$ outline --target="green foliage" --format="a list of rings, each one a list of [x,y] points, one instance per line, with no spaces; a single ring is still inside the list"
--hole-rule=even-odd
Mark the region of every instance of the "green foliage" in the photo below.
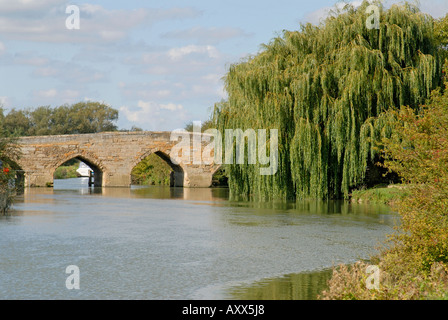
[[[153,153],[141,161],[132,171],[132,184],[151,185],[159,185],[170,186],[170,175],[173,170],[171,168],[165,161],[156,154]]]
[[[440,49],[442,57],[442,61],[446,61],[444,60],[448,58],[448,53],[446,49],[448,48],[448,13],[446,16],[435,21],[435,37]]]
[[[227,187],[228,185],[228,177],[226,172],[225,167],[221,167],[213,176],[212,185],[214,187]]]
[[[213,120],[208,120],[206,121],[201,123],[201,127],[200,129],[202,133],[208,129],[215,128],[215,126]],[[194,126],[193,127],[193,122],[186,123],[185,130],[189,132],[193,132]]]
[[[6,173],[2,171],[0,173],[0,215],[5,215],[8,211],[10,208],[13,202],[14,196],[14,189],[10,181],[14,179],[14,174],[12,173]]]
[[[20,155],[20,151],[14,141],[13,139],[0,138],[0,161],[2,161],[2,167],[0,170],[0,215],[6,214],[13,202],[14,197],[15,193],[15,187],[16,173],[14,169],[15,163],[10,159],[17,159]]]
[[[57,168],[54,173],[54,179],[64,179],[77,178],[78,176],[76,171],[79,167],[79,162],[78,160],[75,164],[67,165],[65,164]]]
[[[11,170],[12,173],[14,169],[17,169],[17,164],[13,161],[19,159],[21,155],[21,152],[19,147],[16,143],[16,139],[14,138],[8,138],[0,137],[0,161],[2,161],[4,169],[5,168],[7,168]]]
[[[408,193],[405,186],[399,185],[392,185],[388,187],[377,187],[373,188],[356,190],[352,191],[351,196],[351,202],[377,203],[392,204],[404,198]]]
[[[323,296],[332,299],[343,299],[350,296],[357,299],[445,299],[448,295],[448,89],[442,95],[438,89],[433,94],[429,104],[422,106],[418,112],[409,107],[403,107],[397,110],[389,110],[387,114],[393,127],[391,136],[382,140],[385,167],[398,173],[406,184],[408,195],[396,203],[395,207],[401,218],[401,223],[397,228],[397,232],[390,237],[390,247],[383,250],[377,260],[382,276],[380,291],[374,292],[367,290],[362,285],[366,270],[357,266],[349,272],[345,266],[339,271],[335,270],[335,276],[331,282],[329,291]]]
[[[5,136],[28,136],[51,135],[94,133],[109,131],[116,131],[117,127],[114,123],[118,118],[118,111],[105,104],[97,102],[82,102],[72,105],[65,105],[54,108],[47,106],[43,106],[30,110],[19,110],[13,109],[5,116],[2,109],[0,115],[0,128]]]
[[[23,136],[27,135],[31,127],[31,123],[26,111],[21,110],[17,110],[13,108],[3,119],[3,125],[2,123],[3,130],[3,134],[10,137],[13,136]]]
[[[275,176],[260,176],[258,167],[250,165],[234,165],[229,168],[229,186],[233,195],[254,195],[261,198],[335,198],[348,197],[351,188],[363,181],[366,169],[376,152],[373,140],[390,132],[392,128],[384,118],[376,119],[378,115],[394,106],[408,105],[414,108],[425,102],[434,88],[441,84],[440,42],[435,40],[434,20],[409,4],[392,6],[388,11],[378,2],[381,12],[380,30],[367,30],[366,25],[366,8],[369,3],[365,2],[358,8],[348,5],[327,19],[320,26],[302,25],[300,31],[287,31],[267,44],[259,54],[240,63],[231,66],[226,77],[226,89],[229,95],[228,101],[215,107],[215,118],[219,130],[256,128],[279,129],[279,170]]]
[[[448,89],[445,94],[435,91],[429,105],[423,106],[418,114],[407,106],[392,112],[396,120],[393,124],[396,129],[391,137],[383,140],[384,146],[385,167],[396,172],[402,177],[404,182],[412,183],[410,196],[398,206],[402,218],[401,233],[394,238],[396,249],[402,252],[410,252],[406,255],[411,258],[410,264],[418,271],[429,271],[434,263],[439,262],[448,265]]]

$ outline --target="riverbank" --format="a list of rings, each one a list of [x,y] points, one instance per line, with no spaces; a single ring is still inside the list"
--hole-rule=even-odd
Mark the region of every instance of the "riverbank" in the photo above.
[[[351,194],[350,202],[354,203],[380,203],[390,205],[394,205],[398,201],[404,199],[409,193],[405,185],[400,184],[398,185],[387,185],[378,186],[373,188],[367,189],[354,190]]]

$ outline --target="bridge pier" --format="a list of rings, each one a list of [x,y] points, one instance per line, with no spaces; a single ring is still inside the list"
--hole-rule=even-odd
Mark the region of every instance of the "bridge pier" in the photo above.
[[[40,172],[32,171],[34,172],[25,172],[25,187],[48,187],[53,186],[53,174],[44,171]]]
[[[117,172],[111,173],[113,172],[107,172],[109,173],[105,173],[105,176],[103,182],[103,187],[130,187],[131,183],[131,177],[130,173],[126,174],[121,172]]]
[[[211,187],[212,183],[212,178],[213,174],[212,173],[208,173],[200,172],[202,173],[194,172],[190,172],[185,175],[184,183],[184,187],[191,188],[207,188]]]

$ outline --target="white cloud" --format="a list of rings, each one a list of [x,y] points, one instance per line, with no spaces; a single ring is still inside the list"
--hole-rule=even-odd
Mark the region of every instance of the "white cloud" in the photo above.
[[[437,18],[444,17],[448,12],[448,1],[446,0],[420,0],[420,7],[422,11],[431,15],[432,17]]]
[[[53,88],[46,90],[38,90],[34,92],[34,98],[39,100],[41,103],[39,104],[48,104],[59,105],[67,103],[69,104],[77,102],[81,100],[81,96],[80,91],[71,89],[62,89],[60,90]]]
[[[161,104],[160,107],[162,109],[173,111],[180,110],[184,109],[183,108],[183,106],[179,104],[170,103],[168,104]]]
[[[195,40],[201,44],[215,44],[222,41],[234,38],[241,37],[246,37],[251,36],[244,32],[241,28],[225,27],[194,27],[184,30],[171,31],[162,35],[162,37],[167,39],[184,40]]]
[[[110,10],[98,5],[88,4],[80,5],[80,30],[68,30],[65,25],[65,20],[70,16],[65,12],[66,2],[61,0],[46,0],[42,1],[22,0],[18,1],[0,0],[0,28],[3,37],[16,40],[24,40],[40,42],[59,43],[110,43],[127,38],[131,30],[139,26],[150,26],[158,22],[169,20],[190,19],[200,15],[199,11],[189,7],[183,8],[153,9],[142,8],[133,10]]]
[[[28,51],[26,52],[15,53],[13,59],[14,63],[21,65],[38,66],[43,66],[47,65],[50,61],[51,60],[47,58],[35,53],[35,52]]]
[[[19,66],[28,66],[32,67],[30,73],[35,77],[54,78],[60,81],[75,83],[83,83],[81,84],[103,81],[107,78],[106,73],[108,73],[94,67],[80,64],[76,62],[69,62],[53,59],[31,51],[21,52],[14,54],[12,62],[13,63]]]
[[[169,49],[163,48],[155,49],[151,52],[142,53],[140,57],[134,56],[124,59],[124,63],[131,66],[131,73],[138,77],[149,78],[154,80],[142,82],[136,81],[118,84],[118,88],[124,97],[131,100],[138,99],[145,101],[169,101],[176,104],[189,105],[193,103],[199,107],[207,108],[224,97],[222,77],[226,74],[225,64],[233,58],[220,52],[214,45],[188,45]]]
[[[0,107],[5,107],[9,106],[9,98],[6,96],[0,96]]]
[[[173,48],[169,50],[168,55],[171,59],[175,60],[179,60],[183,58],[183,57],[194,53],[205,54],[210,58],[215,59],[219,58],[219,52],[216,47],[209,45],[200,46],[196,45],[190,45],[178,48]]]
[[[322,22],[329,16],[331,11],[335,9],[340,9],[344,8],[345,5],[350,4],[354,6],[355,8],[361,5],[363,1],[355,0],[347,3],[343,2],[338,2],[333,6],[323,7],[319,9],[307,14],[302,21],[311,23],[317,25],[321,22]]]
[[[56,89],[50,89],[48,90],[44,90],[38,91],[36,95],[43,98],[52,98],[56,97],[57,93],[58,93]]]
[[[40,11],[47,11],[52,8],[56,6],[64,4],[67,1],[63,0],[6,0],[0,0],[0,13],[21,13],[35,11],[33,12]]]
[[[183,105],[172,103],[164,104],[148,101],[138,100],[136,108],[131,108],[127,106],[123,106],[119,108],[120,112],[124,115],[129,122],[142,126],[146,129],[151,130],[160,130],[170,128],[176,128],[184,125],[187,118]]]
[[[82,4],[80,7],[80,11],[81,11],[86,14],[91,15],[95,14],[102,13],[102,14],[107,13],[107,9],[106,11],[102,6],[98,5],[90,4]]]

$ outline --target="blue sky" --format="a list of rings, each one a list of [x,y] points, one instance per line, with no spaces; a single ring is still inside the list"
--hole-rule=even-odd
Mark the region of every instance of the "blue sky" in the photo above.
[[[225,97],[222,80],[229,65],[258,52],[262,43],[267,43],[283,30],[298,30],[300,23],[308,22],[317,23],[337,1],[331,0],[297,1],[285,0],[268,1],[260,0],[179,0],[157,1],[130,0],[122,1],[111,0],[68,2],[64,0],[0,0],[0,103],[8,110],[12,108],[23,109],[47,105],[56,106],[90,100],[104,102],[120,111],[118,126],[127,130],[134,125],[147,130],[171,130],[184,127],[187,122],[207,119],[212,105]],[[444,16],[448,11],[448,0],[420,0],[422,10],[436,17]],[[65,23],[68,16],[65,9],[69,5],[77,5],[80,9],[80,30],[67,30]]]

